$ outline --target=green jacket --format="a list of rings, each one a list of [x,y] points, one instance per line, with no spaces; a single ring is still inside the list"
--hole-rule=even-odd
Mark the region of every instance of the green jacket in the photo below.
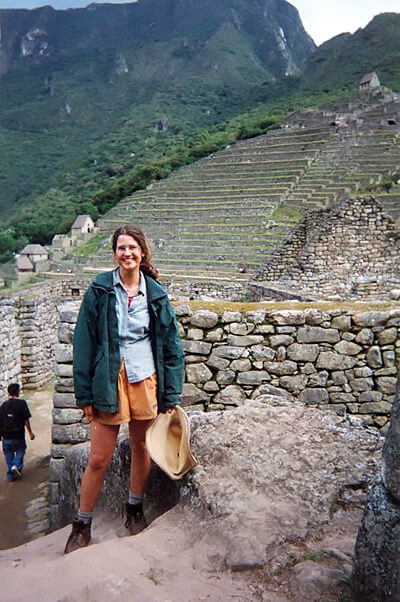
[[[113,286],[113,271],[98,275],[90,285],[83,299],[78,317],[74,335],[73,366],[74,383],[77,406],[81,408],[91,404],[95,409],[109,412],[118,412],[118,402],[117,383],[121,364],[116,306],[116,296]],[[178,330],[175,314],[163,286],[150,277],[145,276],[147,288],[151,341],[156,369],[158,384],[157,388],[158,412],[165,412],[167,407],[179,404],[182,391],[184,368],[184,354]]]

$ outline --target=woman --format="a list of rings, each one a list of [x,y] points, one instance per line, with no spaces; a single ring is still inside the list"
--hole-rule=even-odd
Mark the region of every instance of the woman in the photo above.
[[[145,445],[145,434],[158,412],[171,411],[180,401],[183,379],[184,355],[174,312],[163,287],[157,282],[158,272],[150,263],[151,256],[149,246],[143,231],[136,225],[127,225],[116,229],[112,239],[112,247],[118,267],[112,271],[98,275],[88,288],[81,305],[74,336],[74,356],[73,360],[75,393],[78,407],[82,408],[91,425],[91,447],[89,459],[81,484],[79,509],[72,525],[72,530],[65,548],[66,554],[90,543],[92,514],[103,484],[105,473],[114,451],[120,424],[128,423],[131,449],[130,489],[126,509],[126,534],[135,535],[147,527],[142,505],[150,467],[150,460]]]

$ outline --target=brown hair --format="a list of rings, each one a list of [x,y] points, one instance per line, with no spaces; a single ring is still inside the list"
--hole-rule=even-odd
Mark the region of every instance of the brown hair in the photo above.
[[[137,224],[126,224],[126,225],[119,227],[114,233],[112,237],[112,249],[114,253],[116,253],[118,237],[121,235],[125,235],[133,237],[138,243],[143,253],[142,261],[139,268],[147,275],[156,280],[158,279],[158,271],[151,263],[151,251],[149,243],[142,229]]]

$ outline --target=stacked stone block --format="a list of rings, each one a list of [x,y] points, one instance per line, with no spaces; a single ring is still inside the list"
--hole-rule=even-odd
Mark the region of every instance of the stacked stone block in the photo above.
[[[20,374],[20,349],[21,345],[19,337],[18,326],[15,315],[15,301],[12,299],[0,299],[0,364],[2,368],[0,372],[0,401],[7,399],[7,386],[12,382],[17,382]]]
[[[217,279],[193,277],[177,277],[163,274],[162,275],[162,281],[171,296],[181,299],[205,299],[209,300],[213,299],[222,300],[240,301],[246,297],[247,281],[245,280],[222,278]]]
[[[350,311],[333,310],[325,311],[317,309],[271,311],[259,310],[243,314],[236,311],[219,314],[203,310],[192,313],[189,306],[179,306],[176,311],[179,317],[186,355],[186,380],[183,399],[184,405],[210,410],[242,405],[249,397],[253,398],[263,394],[286,394],[307,404],[311,404],[343,414],[350,414],[361,418],[367,423],[383,430],[387,428],[400,356],[399,326],[400,322],[400,310],[380,311],[369,311],[356,314]]]
[[[57,305],[63,300],[72,296],[81,297],[82,292],[86,290],[88,282],[87,278],[65,280],[50,281],[30,288],[10,296],[0,299],[0,363],[1,367],[0,384],[1,388],[0,399],[5,398],[7,385],[12,381],[20,382],[25,389],[37,388],[53,377],[54,369],[54,347],[57,340],[57,326],[58,322]]]
[[[285,243],[271,255],[261,270],[256,274],[255,279],[268,283],[285,285],[290,288],[321,296],[336,294],[344,295],[355,294],[361,297],[376,295],[381,288],[386,289],[385,281],[396,282],[400,277],[400,243],[397,229],[393,219],[384,213],[379,203],[374,198],[347,199],[331,209],[308,212],[299,223]],[[253,298],[263,297],[262,287],[251,287]],[[371,286],[361,286],[367,280],[371,281]]]
[[[84,442],[89,439],[89,426],[81,410],[76,407],[72,373],[72,350],[73,334],[80,304],[79,302],[67,302],[59,308],[58,342],[55,347],[55,391],[53,399],[53,418],[50,469],[50,503],[51,525],[58,525],[59,484],[61,472],[66,454],[72,445]]]
[[[21,343],[21,377],[22,385],[26,388],[37,388],[52,377],[54,366],[53,348],[57,338],[57,323],[56,308],[57,294],[55,290],[49,296],[48,291],[35,296],[21,296],[17,303],[17,318],[19,325],[19,336]]]

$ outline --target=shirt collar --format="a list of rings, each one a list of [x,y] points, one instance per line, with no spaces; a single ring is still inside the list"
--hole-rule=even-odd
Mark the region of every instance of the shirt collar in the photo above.
[[[140,277],[138,295],[141,294],[144,296],[146,296],[147,291],[145,278],[142,272],[140,270]],[[113,271],[113,284],[114,286],[118,285],[126,292],[121,280],[119,267]]]

